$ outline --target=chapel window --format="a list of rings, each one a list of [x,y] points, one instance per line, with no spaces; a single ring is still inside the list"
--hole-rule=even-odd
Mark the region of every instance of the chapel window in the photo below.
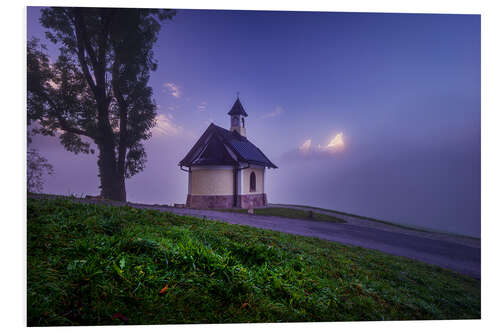
[[[250,192],[255,192],[256,190],[256,177],[255,172],[251,172],[250,177]]]

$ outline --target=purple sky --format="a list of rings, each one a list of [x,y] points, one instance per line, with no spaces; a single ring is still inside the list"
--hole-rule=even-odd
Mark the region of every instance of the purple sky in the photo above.
[[[481,108],[480,65],[480,15],[389,14],[180,10],[174,20],[164,25],[154,51],[160,65],[150,80],[159,109],[158,127],[147,145],[148,161],[145,171],[127,181],[127,200],[150,203],[185,202],[188,176],[178,168],[177,164],[211,122],[227,128],[229,124],[228,112],[238,92],[247,113],[247,135],[280,169],[267,171],[266,192],[271,203],[292,203],[314,205],[429,228],[476,236],[480,236],[480,112]],[[56,138],[34,137],[34,145],[54,165],[55,175],[46,180],[45,191],[49,193],[98,194],[96,157],[91,155],[75,155],[64,150]],[[39,25],[40,8],[28,7],[28,37],[44,38],[44,29]],[[326,146],[338,133],[342,133],[344,149],[327,150]],[[57,47],[48,44],[51,56],[57,56]],[[298,150],[310,140],[309,149]]]

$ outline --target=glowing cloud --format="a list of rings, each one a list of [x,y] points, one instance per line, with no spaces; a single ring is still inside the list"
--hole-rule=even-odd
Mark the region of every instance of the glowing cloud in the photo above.
[[[261,119],[271,118],[276,117],[285,112],[285,111],[281,106],[277,106],[273,109],[274,110],[270,112],[261,116]]]
[[[313,147],[311,139],[307,139],[304,143],[299,146],[298,151],[303,155],[326,155],[335,153],[343,151],[345,147],[344,139],[342,131],[335,135],[326,146],[321,146],[323,145],[318,144]]]
[[[179,86],[174,83],[170,82],[168,82],[163,84],[163,86],[167,88],[172,96],[176,98],[179,98],[181,94],[181,91]]]
[[[326,147],[328,149],[338,150],[342,150],[344,149],[344,145],[343,134],[342,132],[335,135],[335,136]]]
[[[206,102],[201,102],[198,106],[198,110],[201,111],[205,111],[208,103]]]
[[[158,114],[156,117],[156,126],[152,129],[153,135],[172,136],[178,135],[182,133],[183,129],[182,127],[174,123],[172,114],[168,114],[167,116],[163,114]]]
[[[299,150],[305,152],[309,150],[311,145],[311,139],[307,139],[299,148]]]

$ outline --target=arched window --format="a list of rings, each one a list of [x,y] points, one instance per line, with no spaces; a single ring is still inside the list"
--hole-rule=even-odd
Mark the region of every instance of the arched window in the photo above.
[[[256,176],[254,172],[251,172],[250,177],[250,192],[255,192],[256,190]]]

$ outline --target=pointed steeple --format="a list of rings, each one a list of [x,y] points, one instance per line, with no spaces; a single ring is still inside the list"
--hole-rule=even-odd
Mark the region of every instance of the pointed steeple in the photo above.
[[[247,117],[248,115],[245,111],[239,99],[239,97],[237,97],[237,99],[231,109],[228,113],[229,116],[230,114],[230,131],[235,131],[241,135],[246,137],[246,133],[245,122],[244,117]]]
[[[234,115],[236,116],[241,115],[245,117],[249,116],[248,115],[245,111],[238,97],[228,114],[229,115],[233,116]]]

